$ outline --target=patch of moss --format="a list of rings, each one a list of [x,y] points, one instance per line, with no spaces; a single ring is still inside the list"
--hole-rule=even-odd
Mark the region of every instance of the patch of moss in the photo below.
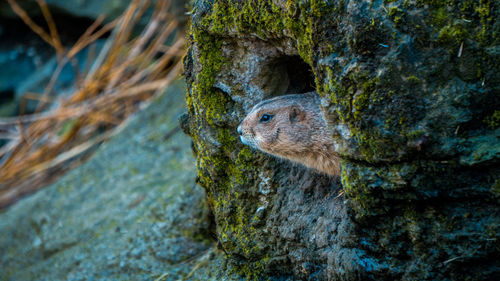
[[[483,120],[483,123],[486,123],[489,128],[494,129],[498,128],[500,125],[500,110],[495,110],[494,113],[487,117]]]
[[[358,165],[345,161],[343,167],[341,176],[343,189],[347,197],[355,203],[354,208],[359,219],[366,218],[376,215],[381,215],[386,213],[391,208],[384,205],[383,190],[395,190],[400,189],[405,185],[403,177],[400,172],[403,168],[397,165],[392,167],[380,168],[367,165]],[[411,170],[413,167],[405,168]]]
[[[355,80],[362,82],[361,87],[362,91],[355,95],[352,103],[353,107],[353,118],[357,120],[361,119],[362,114],[364,110],[368,107],[370,103],[374,101],[376,95],[375,90],[376,92],[376,86],[379,81],[379,78],[371,78],[373,79],[365,78],[368,76],[362,76],[364,77]]]
[[[437,33],[441,36],[440,41],[444,39],[446,43],[450,43],[449,39],[451,39],[450,35],[454,33],[460,36],[469,35],[475,36],[482,45],[498,45],[500,41],[500,36],[497,32],[493,32],[495,23],[492,1],[490,0],[417,0],[416,3],[419,8],[427,5],[431,6],[431,23],[436,29]],[[467,25],[457,29],[456,26],[461,24]]]
[[[351,120],[360,120],[364,110],[368,108],[369,104],[379,101],[379,97],[377,94],[377,85],[379,82],[379,78],[370,78],[370,75],[366,73],[359,73],[351,75],[346,79],[342,81],[338,81],[335,79],[334,70],[330,68],[327,70],[330,78],[327,90],[330,94],[330,98],[333,103],[337,105],[337,112],[340,119],[344,122]]]
[[[334,105],[335,111],[340,121],[348,126],[351,133],[356,141],[358,150],[363,156],[365,161],[371,162],[384,157],[396,149],[395,144],[393,139],[381,135],[379,130],[366,124],[365,117],[371,115],[371,105],[375,106],[391,95],[391,92],[382,93],[378,90],[382,81],[377,77],[373,77],[368,73],[359,72],[339,81],[335,79],[334,71],[330,68],[326,69],[328,76],[328,81],[326,92],[329,93],[329,98]],[[390,120],[391,125],[395,120]]]
[[[312,34],[318,34],[318,29],[314,23],[319,22],[319,18],[327,16],[337,9],[336,7],[330,6],[325,2],[316,0],[306,1],[287,1],[287,9],[283,9],[275,4],[273,1],[268,1],[254,0],[256,1],[230,2],[221,5],[217,1],[213,6],[211,15],[207,17],[208,21],[206,25],[211,32],[220,33],[230,27],[234,28],[241,34],[248,34],[255,33],[260,37],[265,38],[275,36],[282,36],[284,30],[289,31],[293,37],[297,39],[297,47],[300,55],[304,61],[310,64],[312,61],[314,48],[319,40],[314,39]]]
[[[372,215],[374,214],[368,211],[377,205],[377,201],[375,201],[371,195],[371,192],[365,183],[357,180],[358,178],[356,173],[353,173],[349,166],[350,163],[344,161],[342,164],[343,169],[341,171],[342,186],[345,193],[347,197],[354,201],[356,208],[356,212],[359,216]]]
[[[439,42],[445,45],[449,45],[454,46],[458,45],[461,43],[468,37],[468,33],[466,29],[461,25],[455,24],[457,25],[447,25],[440,30],[438,36],[438,42]]]
[[[407,133],[407,137],[410,139],[416,139],[421,137],[422,135],[423,137],[424,132],[421,130],[414,130]]]
[[[398,7],[393,7],[389,9],[388,16],[392,19],[396,26],[397,27],[401,25],[402,21],[402,17],[404,14],[403,10]]]
[[[491,11],[492,7],[491,6],[491,0],[481,0],[478,4],[474,6],[474,10],[478,13],[482,27],[481,32],[477,35],[480,42],[486,43],[491,40],[498,42],[500,35],[495,32],[489,32],[491,29],[491,25],[493,25],[495,20]]]
[[[409,84],[410,88],[412,86],[416,86],[422,84],[422,81],[417,77],[413,75],[412,75],[408,77],[407,76],[407,81],[410,85]]]
[[[441,27],[446,25],[450,21],[450,17],[444,7],[439,7],[432,15],[433,24],[438,27]]]

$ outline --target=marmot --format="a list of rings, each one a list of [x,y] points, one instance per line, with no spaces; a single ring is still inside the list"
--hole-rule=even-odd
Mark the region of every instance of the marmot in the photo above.
[[[320,99],[316,91],[303,94],[293,94],[275,97],[256,104],[237,128],[242,143],[254,148],[278,157],[290,160],[331,175],[337,176],[340,172],[340,168],[338,155],[334,150],[334,145],[331,134],[320,108]]]

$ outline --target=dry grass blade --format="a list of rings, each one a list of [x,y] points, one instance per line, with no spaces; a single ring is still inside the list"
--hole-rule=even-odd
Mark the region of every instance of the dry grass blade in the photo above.
[[[44,29],[35,23],[23,9],[19,6],[15,0],[7,0],[10,5],[15,13],[36,33],[45,41],[49,44],[55,48],[54,44],[51,37],[48,33],[46,33]]]
[[[182,36],[175,36],[177,23],[168,12],[170,1],[158,1],[154,8],[153,14],[142,32],[137,33],[136,23],[142,19],[149,5],[149,1],[134,0],[120,18],[101,27],[102,17],[96,20],[67,52],[61,42],[54,22],[44,0],[37,0],[50,32],[47,32],[33,22],[22,8],[13,0],[8,0],[14,10],[22,20],[54,48],[61,57],[57,68],[43,95],[30,94],[29,97],[51,105],[50,109],[40,112],[15,118],[0,118],[0,137],[10,139],[9,143],[0,148],[0,209],[7,207],[20,198],[42,187],[82,161],[101,143],[113,135],[127,117],[155,95],[163,92],[165,88],[181,72],[184,41]],[[92,63],[77,81],[72,94],[65,98],[48,97],[47,94],[53,91],[54,85],[65,64],[71,61],[77,53],[108,32],[112,33]]]
[[[64,48],[62,44],[54,21],[45,1],[43,0],[36,0],[48,25],[49,30],[53,45],[53,46],[56,50],[57,55],[58,57],[59,62],[64,52]]]

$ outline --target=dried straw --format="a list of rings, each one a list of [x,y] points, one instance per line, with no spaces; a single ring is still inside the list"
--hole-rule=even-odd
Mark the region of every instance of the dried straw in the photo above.
[[[140,104],[163,92],[168,85],[177,77],[182,67],[181,59],[184,52],[184,38],[176,34],[177,22],[169,12],[170,1],[157,1],[153,14],[141,33],[134,37],[133,32],[149,6],[149,1],[134,0],[121,17],[102,26],[104,18],[100,17],[90,26],[71,48],[67,49],[61,43],[55,23],[44,0],[37,0],[48,27],[49,33],[34,22],[15,0],[8,0],[14,11],[30,28],[55,49],[58,59],[58,66],[42,95],[35,95],[31,93],[27,96],[39,100],[39,107],[36,113],[12,118],[0,118],[0,136],[11,141],[0,149],[0,209],[5,208],[24,196],[38,190],[85,160],[98,145],[116,133],[123,125],[123,121],[139,108]],[[112,32],[97,57],[89,59],[87,69],[77,81],[72,94],[66,97],[58,97],[53,93],[55,84],[64,66],[69,63],[75,63],[75,55],[105,34]],[[167,47],[166,42],[174,36],[173,44]]]

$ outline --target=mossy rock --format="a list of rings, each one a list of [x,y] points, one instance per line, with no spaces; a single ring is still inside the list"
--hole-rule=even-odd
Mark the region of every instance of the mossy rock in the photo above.
[[[198,179],[205,190],[217,227],[217,238],[235,271],[249,278],[295,278],[309,280],[485,280],[500,275],[499,243],[500,217],[498,186],[499,164],[499,128],[496,116],[499,106],[500,64],[497,50],[500,43],[499,1],[442,1],[411,0],[401,1],[207,1],[195,1],[189,34],[190,45],[184,64],[188,85],[187,101],[189,114],[186,131],[191,135],[197,155]],[[316,89],[322,98],[322,109],[334,132],[332,136],[342,160],[341,182],[252,150],[239,142],[235,129],[251,107],[263,99],[288,93],[302,93]],[[342,187],[345,196],[337,196]]]

